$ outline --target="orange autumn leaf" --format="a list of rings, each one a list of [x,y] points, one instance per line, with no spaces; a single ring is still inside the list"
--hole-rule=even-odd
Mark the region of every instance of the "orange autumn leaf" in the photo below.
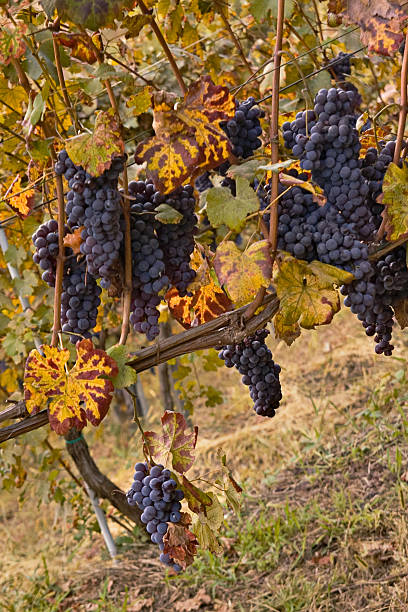
[[[5,201],[9,207],[10,207],[23,219],[27,217],[31,212],[34,206],[35,194],[34,189],[21,186],[21,176],[18,175],[7,192],[5,197]]]
[[[27,411],[31,414],[36,414],[48,404],[49,421],[52,429],[60,435],[65,435],[73,426],[80,430],[90,421],[95,426],[99,424],[107,413],[114,389],[113,383],[107,377],[111,378],[117,375],[118,369],[116,362],[102,350],[94,348],[91,340],[87,339],[76,343],[77,359],[75,364],[70,371],[66,369],[70,354],[68,350],[49,346],[42,346],[43,355],[36,350],[31,351],[26,362],[24,378],[24,394]]]
[[[98,58],[93,46],[94,44],[99,51],[101,48],[99,36],[95,35],[91,38],[85,33],[58,33],[56,38],[60,44],[70,49],[71,49],[71,57],[87,63],[92,64],[96,62]]]
[[[74,230],[74,232],[67,234],[64,238],[64,246],[72,248],[73,253],[77,255],[80,254],[80,248],[82,241],[81,233],[84,228],[82,226]]]
[[[196,536],[192,533],[191,533],[187,527],[190,521],[189,515],[185,513],[182,513],[181,523],[176,524],[169,522],[168,525],[168,529],[163,539],[164,545],[164,553],[169,554],[172,560],[179,565],[184,570],[193,563],[197,551],[198,543]]]

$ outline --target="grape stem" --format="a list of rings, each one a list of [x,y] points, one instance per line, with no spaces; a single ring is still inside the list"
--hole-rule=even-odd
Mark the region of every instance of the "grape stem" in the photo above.
[[[58,204],[58,250],[54,296],[54,314],[51,346],[57,346],[58,340],[58,335],[61,330],[61,299],[64,265],[64,243],[65,221],[65,209],[63,185],[62,175],[55,175],[56,184],[56,188]]]
[[[405,45],[401,73],[401,86],[400,107],[399,120],[394,154],[393,163],[398,164],[400,157],[405,126],[407,115],[407,86],[408,64],[408,32],[407,30],[405,41]]]
[[[171,67],[175,75],[180,87],[184,96],[188,90],[185,84],[182,76],[176,62],[166,41],[158,25],[152,15],[152,13],[146,6],[142,0],[137,0],[137,4],[138,4],[143,14],[149,16],[150,18],[152,28],[169,61]]]

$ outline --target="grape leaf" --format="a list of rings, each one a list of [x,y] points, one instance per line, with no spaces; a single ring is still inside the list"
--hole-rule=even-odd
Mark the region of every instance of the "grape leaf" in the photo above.
[[[115,26],[115,20],[120,18],[124,8],[131,8],[134,4],[133,0],[55,0],[55,6],[62,20],[68,20],[94,31],[107,26]]]
[[[36,350],[31,351],[26,362],[24,378],[24,394],[27,411],[31,414],[35,414],[45,407],[47,400],[50,425],[52,429],[61,435],[65,434],[74,426],[79,429],[83,428],[88,420],[95,426],[99,424],[107,413],[111,401],[114,388],[113,383],[105,377],[114,377],[119,372],[115,361],[102,350],[94,348],[91,340],[87,339],[76,343],[77,359],[75,365],[67,372],[66,367],[70,354],[68,350],[49,346],[42,346],[43,355]]]
[[[236,197],[234,197],[229,189],[225,187],[218,187],[210,189],[206,194],[206,207],[208,219],[213,227],[218,227],[224,224],[234,231],[239,232],[245,224],[245,219],[248,214],[259,210],[260,206],[259,198],[247,179],[238,176],[236,179]]]
[[[206,506],[210,506],[212,503],[212,501],[208,494],[203,491],[197,487],[185,477],[183,473],[182,480],[182,486],[188,506],[192,511],[196,513],[203,512]]]
[[[28,30],[27,25],[22,21],[8,18],[7,16],[2,16],[0,19],[0,60],[3,65],[8,65],[12,59],[18,59],[24,54],[26,47],[24,40],[24,37]]]
[[[118,367],[118,374],[112,379],[115,389],[119,389],[130,386],[136,382],[137,376],[135,369],[125,364],[129,358],[128,352],[125,346],[121,345],[116,345],[107,349],[107,354],[114,359]]]
[[[214,266],[219,282],[227,291],[233,302],[237,305],[243,305],[253,300],[258,290],[261,286],[268,287],[270,283],[272,272],[270,252],[268,243],[265,239],[251,245],[246,251],[241,252],[233,241],[226,241],[221,243],[217,249],[214,261]]]
[[[70,33],[58,33],[55,37],[60,44],[70,49],[71,49],[71,57],[75,58],[83,62],[90,64],[95,63],[98,59],[96,52],[93,46],[94,44],[98,50],[101,47],[100,43],[99,36],[95,35],[91,38],[85,33]]]
[[[155,212],[156,210],[155,218],[159,221],[164,224],[177,224],[183,219],[183,215],[178,211],[176,209],[165,203],[163,203],[156,207]]]
[[[406,4],[402,6],[402,2],[395,2],[388,0],[353,0],[347,2],[343,0],[342,3],[343,10],[342,15],[344,23],[354,23],[360,26],[360,37],[363,44],[368,46],[368,51],[383,55],[392,56],[397,52],[404,38],[403,30],[405,21],[408,18]]]
[[[250,14],[252,14],[257,21],[265,20],[270,12],[273,18],[277,18],[277,4],[276,0],[252,0],[250,4]],[[289,19],[293,13],[294,7],[294,0],[286,0],[285,5],[284,13],[285,19]]]
[[[335,287],[353,280],[353,275],[338,268],[316,261],[309,264],[303,261],[294,258],[282,252],[277,255],[274,282],[280,303],[279,311],[280,315],[280,326],[293,327],[295,331],[297,324],[306,329],[312,329],[316,326],[330,323],[333,317],[340,309],[340,300],[338,292]]]
[[[377,147],[374,130],[373,128],[369,128],[360,134],[360,139],[359,137],[361,147],[359,155],[360,159],[364,158],[367,152],[367,149],[372,147],[375,148]],[[383,127],[377,126],[376,130],[377,140],[383,140],[390,134],[390,130]]]
[[[223,474],[223,480],[215,481],[223,487],[228,506],[237,514],[240,509],[241,501],[239,496],[242,492],[242,488],[236,481],[227,465],[226,454],[220,447],[217,451],[217,457],[221,465],[221,469]]]
[[[134,116],[138,116],[143,113],[147,111],[150,107],[151,103],[151,94],[150,87],[146,86],[135,94],[129,97],[126,102],[126,106],[130,108]]]
[[[221,554],[223,550],[217,539],[219,531],[224,519],[223,510],[217,496],[213,493],[208,493],[208,495],[211,499],[212,503],[210,507],[206,508],[205,513],[200,511],[192,526],[192,530],[199,542],[200,548],[213,552],[216,554]]]
[[[155,187],[163,193],[167,193],[204,172],[218,166],[230,156],[231,146],[227,136],[219,126],[219,122],[231,118],[236,110],[233,96],[226,87],[216,86],[208,76],[203,76],[190,87],[183,100],[175,109],[176,96],[162,91],[152,93],[155,136],[139,144],[135,153],[135,161],[140,164],[147,162],[146,175],[153,180]]]
[[[179,564],[182,568],[184,570],[193,563],[197,550],[198,542],[196,536],[187,528],[191,521],[190,516],[186,513],[182,513],[180,523],[176,524],[169,522],[167,531],[163,539],[164,545],[164,554],[168,553],[173,561]]]
[[[81,226],[76,229],[71,233],[67,234],[64,238],[63,242],[64,246],[68,247],[72,249],[73,253],[77,255],[80,254],[80,247],[83,241],[81,234],[84,228]]]
[[[187,471],[192,465],[195,459],[193,452],[197,443],[198,428],[194,427],[193,433],[186,433],[187,424],[182,414],[166,410],[161,419],[162,427],[162,434],[160,435],[153,432],[145,432],[144,438],[145,444],[145,450],[158,462],[167,463],[171,454],[172,458],[172,467],[176,472],[183,473]]]
[[[393,302],[392,306],[393,306],[395,317],[401,329],[405,329],[408,325],[408,300],[405,296],[405,298],[401,298]]]
[[[93,176],[99,176],[110,167],[112,160],[116,157],[123,155],[124,151],[124,145],[119,124],[113,109],[99,112],[96,119],[93,133],[84,133],[69,139],[66,143],[66,149],[69,156],[74,163],[81,166]]]
[[[300,328],[297,322],[288,324],[285,320],[285,316],[279,311],[275,316],[273,320],[275,335],[276,339],[283,339],[289,347],[298,338],[301,333]]]
[[[26,188],[21,185],[21,176],[18,175],[7,192],[6,199],[8,207],[9,206],[23,219],[27,217],[32,211],[35,201],[35,193],[34,189]]]
[[[396,240],[402,237],[408,236],[408,165],[404,164],[403,168],[399,168],[395,163],[390,163],[383,180],[383,197],[382,202],[386,208],[383,214],[384,216],[387,239],[391,241]]]
[[[127,15],[122,21],[121,26],[127,30],[124,38],[134,38],[138,36],[142,28],[147,24],[151,23],[151,19],[150,15],[136,14],[131,15]]]

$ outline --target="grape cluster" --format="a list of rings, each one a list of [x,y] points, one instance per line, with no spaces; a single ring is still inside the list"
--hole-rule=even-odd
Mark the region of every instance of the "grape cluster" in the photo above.
[[[227,367],[235,366],[242,375],[242,382],[250,387],[250,395],[254,403],[254,409],[257,414],[262,416],[273,417],[282,397],[279,375],[281,369],[279,365],[274,363],[270,349],[266,346],[265,339],[269,333],[266,329],[258,331],[240,343],[224,346],[218,355],[224,362]]]
[[[169,566],[178,573],[182,568],[172,560],[169,554],[163,552],[164,548],[163,536],[168,532],[168,522],[179,523],[181,519],[181,501],[184,497],[184,492],[177,488],[177,482],[172,479],[170,470],[166,469],[161,465],[154,465],[149,469],[148,464],[139,462],[135,466],[134,480],[127,494],[127,500],[129,505],[133,506],[137,505],[142,512],[141,520],[146,526],[146,531],[150,535],[151,541],[159,546],[161,552],[160,561]]]
[[[194,212],[195,206],[194,190],[192,186],[189,185],[179,188],[167,195],[162,197],[162,201],[182,214],[182,218],[179,223],[172,224],[156,223],[156,231],[160,246],[164,254],[165,270],[171,285],[177,288],[178,291],[181,296],[187,295],[187,286],[194,280],[196,273],[190,266],[190,257],[194,249],[194,236],[196,232],[196,228],[197,218]]]
[[[249,97],[248,99],[242,102],[236,101],[236,109],[234,117],[227,121],[220,122],[220,125],[227,135],[233,146],[232,151],[236,157],[245,158],[252,156],[254,151],[262,145],[260,138],[262,131],[259,119],[265,117],[265,112],[258,107],[253,97]]]
[[[129,194],[132,198],[131,205],[131,239],[132,261],[132,297],[130,322],[138,332],[146,334],[147,339],[152,340],[159,334],[159,326],[158,322],[160,313],[157,308],[161,300],[159,293],[169,285],[169,280],[165,272],[164,254],[155,232],[155,224],[154,213],[155,207],[162,201],[162,197],[154,188],[151,182],[138,181],[129,183]]]
[[[101,302],[100,295],[102,290],[97,284],[93,276],[86,271],[86,263],[84,259],[80,262],[71,257],[65,261],[65,265],[62,289],[61,302],[61,317],[62,331],[70,334],[70,341],[75,344],[80,336],[87,338],[91,338],[91,332],[96,325],[96,321],[98,312],[98,308]]]
[[[366,180],[368,187],[368,192],[366,200],[366,204],[371,213],[370,222],[377,231],[380,227],[382,220],[381,214],[383,210],[383,205],[377,202],[377,198],[381,193],[384,176],[389,165],[393,159],[395,148],[395,141],[390,141],[386,143],[379,143],[383,145],[379,154],[377,149],[372,147],[368,148],[362,163],[362,175]]]
[[[58,161],[55,165],[55,173],[63,175],[67,179],[70,190],[67,195],[66,215],[68,224],[72,229],[83,225],[81,251],[86,257],[88,271],[97,278],[101,278],[101,286],[107,289],[110,285],[110,280],[113,265],[118,258],[123,236],[120,223],[121,212],[120,197],[117,187],[119,174],[123,171],[125,157],[119,157],[113,160],[110,168],[98,177],[93,177],[81,167],[74,164],[64,149],[58,156]]]
[[[337,56],[327,64],[327,67],[330,71],[334,75],[336,80],[344,81],[346,76],[349,76],[351,73],[351,65],[350,60],[351,54],[339,52]]]
[[[55,287],[56,260],[59,251],[58,242],[58,224],[56,220],[52,219],[41,225],[33,235],[32,240],[35,247],[35,252],[33,255],[33,261],[43,270],[42,275],[42,279],[51,287]]]

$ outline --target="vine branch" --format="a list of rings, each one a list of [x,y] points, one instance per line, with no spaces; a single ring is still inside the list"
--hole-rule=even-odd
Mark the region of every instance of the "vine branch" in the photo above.
[[[401,73],[401,85],[400,108],[398,127],[393,162],[398,165],[402,147],[402,144],[408,109],[407,104],[407,88],[408,66],[408,32],[407,30],[405,41],[405,45]]]
[[[151,25],[154,32],[167,57],[181,89],[184,96],[187,92],[187,89],[180,71],[175,60],[167,43],[158,25],[153,17],[151,12],[146,6],[142,0],[137,0],[137,4],[138,4],[143,14],[149,16],[151,21]]]

